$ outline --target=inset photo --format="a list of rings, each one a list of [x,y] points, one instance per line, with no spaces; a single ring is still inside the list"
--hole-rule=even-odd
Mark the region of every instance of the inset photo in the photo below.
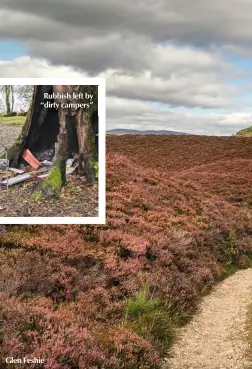
[[[0,79],[0,224],[105,224],[105,78],[63,79],[7,79]]]

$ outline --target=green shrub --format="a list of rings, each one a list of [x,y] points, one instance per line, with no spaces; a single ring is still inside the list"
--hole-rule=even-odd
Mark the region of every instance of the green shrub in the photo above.
[[[138,317],[144,314],[147,314],[153,311],[159,304],[159,300],[155,299],[149,299],[149,293],[147,285],[144,285],[139,291],[136,295],[135,297],[131,298],[128,299],[126,303],[126,317]]]
[[[142,337],[150,341],[155,348],[159,350],[162,356],[166,354],[172,342],[174,335],[174,326],[173,317],[169,306],[165,306],[159,299],[152,299],[149,295],[149,290],[147,285],[143,285],[135,296],[135,297],[127,299],[125,306],[125,312],[123,325],[132,330]]]
[[[229,233],[227,240],[223,242],[220,246],[223,251],[225,255],[226,261],[226,265],[235,267],[237,263],[238,257],[239,251],[238,253],[237,242],[237,237],[236,232],[235,230],[231,230]]]

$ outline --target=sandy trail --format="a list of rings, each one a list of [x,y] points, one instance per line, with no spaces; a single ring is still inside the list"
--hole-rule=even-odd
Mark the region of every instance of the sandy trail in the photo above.
[[[210,294],[203,299],[198,313],[190,323],[179,331],[179,339],[174,345],[171,352],[171,358],[166,362],[165,369],[243,369],[252,368],[252,364],[248,359],[246,353],[248,346],[246,339],[246,316],[248,307],[252,301],[252,269],[248,269],[239,271],[219,284]]]

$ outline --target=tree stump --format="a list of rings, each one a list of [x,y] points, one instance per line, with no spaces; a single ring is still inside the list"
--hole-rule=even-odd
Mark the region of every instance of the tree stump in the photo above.
[[[60,191],[66,180],[66,163],[68,156],[74,152],[78,165],[78,174],[85,177],[87,185],[96,183],[96,170],[98,157],[96,135],[94,131],[94,125],[98,131],[98,101],[97,86],[39,86],[34,86],[33,96],[30,107],[21,133],[13,146],[8,151],[8,158],[10,162],[10,166],[18,167],[22,161],[22,154],[25,149],[29,149],[33,154],[44,152],[49,149],[55,147],[53,163],[52,167],[48,176],[41,185],[42,193],[46,196],[59,196]],[[62,107],[66,103],[82,102],[74,97],[49,99],[44,97],[54,93],[61,93],[68,92],[74,96],[80,92],[85,96],[85,92],[94,94],[95,103],[91,111],[80,108],[76,110]],[[51,102],[51,108],[45,108],[47,102]],[[56,104],[59,108],[53,108]]]

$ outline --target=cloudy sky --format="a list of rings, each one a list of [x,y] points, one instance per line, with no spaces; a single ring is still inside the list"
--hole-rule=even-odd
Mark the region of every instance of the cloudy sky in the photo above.
[[[187,0],[46,0],[0,0],[0,77],[58,77],[101,76],[107,78],[107,128],[156,129],[164,129],[211,135],[229,135],[252,124],[252,0],[196,0],[192,2]]]

